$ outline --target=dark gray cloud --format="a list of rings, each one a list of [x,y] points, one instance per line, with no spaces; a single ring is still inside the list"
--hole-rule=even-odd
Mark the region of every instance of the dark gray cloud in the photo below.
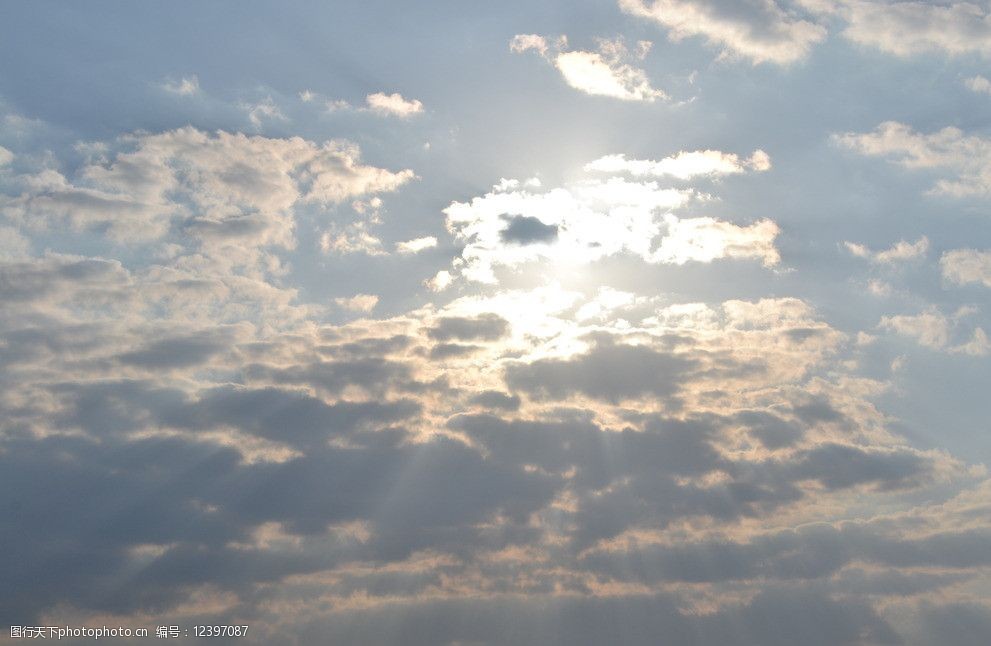
[[[471,398],[471,403],[488,408],[503,410],[511,412],[519,409],[521,404],[521,399],[516,395],[507,394],[499,391],[491,390],[478,393]]]
[[[931,475],[930,460],[912,451],[872,451],[853,446],[830,443],[818,446],[802,454],[791,468],[791,472],[796,479],[815,479],[829,489],[845,488],[863,484],[870,484],[881,490],[902,488],[917,485],[921,479]]]
[[[203,364],[230,347],[233,339],[231,334],[216,329],[153,341],[140,348],[118,355],[118,360],[124,364],[153,370],[158,369],[180,368]]]
[[[960,603],[953,603],[945,605],[937,605],[933,603],[924,603],[919,610],[918,619],[921,624],[923,633],[920,637],[924,640],[915,643],[932,643],[951,644],[955,646],[980,646],[986,644],[991,633],[991,609],[984,605]]]
[[[375,356],[360,356],[352,359],[337,361],[317,361],[292,365],[286,367],[262,364],[249,364],[243,368],[244,375],[249,380],[272,383],[277,385],[310,386],[323,393],[337,395],[347,388],[357,386],[378,393],[384,392],[393,386],[398,386],[413,380],[410,367],[404,363]]]
[[[523,245],[554,242],[558,235],[558,226],[545,224],[538,218],[530,216],[517,215],[512,217],[504,216],[508,224],[500,233],[500,238],[504,243]]]
[[[572,644],[589,645],[620,643],[633,646],[657,644],[659,639],[674,646],[733,644],[744,646],[790,646],[796,642],[822,646],[873,644],[897,644],[901,641],[891,626],[871,610],[854,602],[836,599],[821,593],[786,588],[769,590],[725,612],[696,616],[679,610],[676,598],[665,595],[630,595],[609,597],[575,596],[538,602],[512,597],[421,602],[402,606],[389,605],[371,610],[362,609],[336,612],[324,618],[310,620],[300,634],[300,644],[320,637],[341,642],[393,643],[400,634],[403,643],[418,645],[472,643],[500,645]]]
[[[447,343],[438,344],[431,348],[429,355],[430,359],[443,359],[468,355],[483,349],[479,346],[467,344]]]
[[[488,313],[473,318],[459,317],[443,317],[438,320],[435,325],[427,330],[428,337],[438,342],[461,341],[493,341],[505,336],[509,330],[509,325],[506,320],[494,313]]]
[[[654,350],[648,347],[619,344],[603,338],[589,352],[570,359],[543,359],[527,364],[510,364],[506,370],[506,381],[510,388],[522,391],[536,398],[563,399],[576,393],[613,403],[628,399],[650,396],[668,400],[677,394],[685,380],[699,365],[698,361],[685,354]]]

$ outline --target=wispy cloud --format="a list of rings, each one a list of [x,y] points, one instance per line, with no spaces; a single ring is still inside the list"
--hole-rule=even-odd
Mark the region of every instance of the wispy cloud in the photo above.
[[[892,264],[921,258],[925,256],[929,248],[929,239],[924,236],[912,244],[902,239],[886,250],[874,252],[864,245],[847,241],[843,244],[849,252],[855,256],[867,259],[873,262],[883,264]]]
[[[186,77],[182,77],[178,80],[170,79],[166,79],[160,86],[168,92],[183,96],[188,96],[196,94],[200,91],[199,81],[197,75],[193,75]]]
[[[666,99],[667,95],[663,91],[653,88],[644,71],[630,64],[631,55],[622,40],[599,40],[597,51],[567,50],[567,39],[563,36],[555,42],[553,52],[545,37],[533,34],[517,34],[510,42],[511,52],[522,53],[532,50],[556,67],[568,85],[587,94],[615,98],[623,100],[652,102],[658,99]],[[640,46],[639,51],[645,54],[649,48]]]

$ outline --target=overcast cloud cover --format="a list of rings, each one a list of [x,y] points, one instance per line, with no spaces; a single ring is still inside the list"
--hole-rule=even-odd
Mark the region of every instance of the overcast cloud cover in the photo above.
[[[991,81],[991,6],[987,1],[803,0],[658,0],[407,3],[340,0],[333,2],[5,3],[0,13],[0,642],[13,643],[6,626],[128,626],[250,624],[249,644],[562,644],[979,646],[991,642]]]

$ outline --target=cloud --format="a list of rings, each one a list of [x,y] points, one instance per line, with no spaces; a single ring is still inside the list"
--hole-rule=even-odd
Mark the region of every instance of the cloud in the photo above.
[[[182,77],[177,81],[173,79],[168,79],[160,85],[165,91],[182,96],[190,96],[199,92],[200,88],[198,79],[196,75],[192,75],[187,77]]]
[[[927,237],[923,236],[913,244],[901,239],[890,248],[882,251],[873,252],[865,246],[857,243],[849,242],[844,242],[845,247],[852,255],[870,260],[872,262],[882,264],[890,264],[917,259],[925,256],[929,247],[929,241]]]
[[[759,258],[764,266],[770,267],[780,263],[780,256],[774,244],[780,228],[771,220],[762,220],[744,227],[710,218],[679,219],[673,216],[666,216],[667,232],[653,256],[655,261],[680,265],[690,261],[707,262],[722,258]]]
[[[345,255],[358,253],[373,256],[386,254],[382,247],[382,242],[379,238],[368,231],[369,223],[361,221],[350,223],[345,229],[333,228],[324,232],[319,239],[319,246],[322,252],[327,254],[331,253]]]
[[[26,238],[14,227],[0,226],[0,261],[7,261],[24,259],[29,256],[30,245],[30,241]]]
[[[532,50],[536,51],[542,56],[546,55],[549,47],[546,39],[540,35],[532,34],[517,34],[510,40],[510,50],[515,53],[521,53]]]
[[[362,164],[358,147],[342,140],[319,144],[298,138],[281,139],[220,132],[213,135],[190,127],[157,134],[137,134],[120,138],[118,151],[108,160],[95,160],[83,166],[72,179],[52,169],[18,177],[21,195],[0,197],[0,211],[16,222],[46,223],[54,227],[67,225],[76,230],[104,231],[115,239],[133,241],[157,239],[181,231],[208,243],[233,242],[293,246],[294,207],[306,204],[326,206],[355,197],[395,190],[415,177],[412,170],[391,171]]]
[[[570,394],[578,393],[613,403],[649,395],[664,399],[674,396],[687,375],[697,364],[681,354],[656,352],[646,347],[617,344],[602,340],[593,350],[572,360],[546,359],[523,365],[512,365],[507,368],[506,382],[511,388],[524,391],[537,398],[566,399]]]
[[[621,100],[650,102],[667,98],[665,93],[652,87],[644,71],[627,63],[631,56],[622,40],[599,40],[597,51],[566,50],[567,40],[563,37],[557,42],[557,51],[550,54],[546,38],[532,34],[517,34],[510,42],[511,52],[522,53],[533,49],[556,67],[568,85],[587,94],[616,98]]]
[[[842,33],[848,39],[856,43],[877,48],[887,53],[903,57],[935,52],[957,55],[976,53],[987,56],[991,51],[991,16],[986,7],[970,2],[931,3],[914,0],[905,2],[886,0],[827,0],[823,2],[803,2],[820,12],[840,18],[846,25]]]
[[[819,375],[842,369],[832,358],[844,339],[797,298],[670,305],[612,292],[596,293],[596,316],[580,322],[573,314],[590,299],[569,300],[551,290],[473,296],[389,318],[334,326],[309,317],[287,326],[280,312],[237,327],[190,325],[185,305],[138,307],[158,278],[110,261],[50,257],[2,267],[3,303],[16,312],[55,306],[60,316],[32,316],[31,337],[5,313],[0,319],[16,346],[3,348],[4,375],[17,385],[0,396],[4,435],[0,474],[0,505],[13,506],[14,497],[47,502],[18,513],[5,547],[13,564],[0,608],[24,620],[69,608],[86,616],[169,612],[191,619],[190,594],[229,599],[213,616],[237,612],[274,633],[293,623],[299,636],[326,618],[334,631],[365,616],[377,627],[388,618],[425,643],[448,639],[508,639],[498,603],[533,623],[532,644],[561,632],[544,611],[520,614],[518,608],[560,606],[587,635],[580,618],[601,607],[606,617],[645,595],[643,620],[719,644],[734,635],[753,644],[774,643],[766,623],[774,612],[824,612],[841,623],[833,635],[891,637],[871,595],[834,592],[829,581],[856,564],[900,569],[943,567],[971,577],[982,552],[945,531],[915,540],[891,526],[912,523],[917,510],[884,520],[856,516],[864,500],[913,492],[958,473],[947,456],[910,449],[884,431],[884,419],[851,384],[826,384]],[[452,627],[451,610],[430,617],[428,634],[408,627],[424,604],[478,604],[479,614]],[[792,532],[781,527],[814,525],[824,509],[846,510],[858,521]],[[56,587],[37,576],[45,563],[79,561],[78,567],[58,569]],[[700,599],[679,585],[687,580],[705,595],[708,613],[681,613]],[[972,504],[949,502],[938,513],[974,519]],[[794,619],[787,635],[813,638],[823,630]],[[119,310],[70,310],[100,300],[118,302]],[[616,633],[600,626],[593,641]],[[353,633],[371,640],[374,627]],[[730,584],[743,594],[721,595]]]
[[[769,156],[763,151],[757,150],[747,159],[742,160],[735,154],[711,150],[680,152],[676,155],[658,161],[648,160],[628,160],[623,154],[604,156],[585,165],[584,170],[614,174],[619,173],[628,173],[634,176],[673,177],[679,179],[686,180],[701,176],[717,176],[742,173],[751,170],[761,172],[769,170],[771,165]]]
[[[240,106],[247,114],[249,121],[257,131],[261,128],[264,120],[271,120],[288,121],[288,118],[275,103],[270,95],[255,103],[242,103]]]
[[[506,334],[508,330],[508,322],[498,315],[489,313],[472,318],[456,317],[442,317],[428,331],[428,336],[432,339],[439,341],[459,340],[463,341],[470,340],[497,340]]]
[[[976,356],[983,356],[991,352],[991,344],[982,328],[974,327],[969,340],[951,344],[951,339],[959,334],[958,329],[962,320],[975,312],[972,308],[965,307],[948,317],[933,307],[916,315],[899,315],[882,317],[879,327],[916,339],[920,345],[934,349]]]
[[[973,249],[958,249],[945,252],[940,259],[940,264],[943,277],[947,281],[960,285],[972,283],[979,283],[991,288],[991,251],[981,251]]]
[[[408,100],[402,97],[399,93],[387,94],[380,92],[367,95],[366,100],[369,109],[374,112],[384,115],[397,116],[401,118],[408,118],[412,116],[423,112],[423,104],[418,100]]]
[[[774,242],[779,230],[775,223],[767,219],[743,226],[709,217],[679,218],[671,212],[699,196],[693,189],[662,188],[656,181],[631,181],[623,177],[601,177],[604,172],[625,173],[634,162],[616,158],[602,158],[584,167],[593,176],[561,187],[538,191],[517,181],[504,180],[490,192],[466,202],[456,202],[444,209],[449,232],[466,246],[453,266],[467,280],[492,283],[497,282],[495,270],[500,267],[516,268],[525,265],[574,265],[594,262],[606,257],[627,254],[648,263],[683,264],[687,262],[710,262],[723,258],[758,258],[768,267],[780,261]],[[683,153],[662,162],[643,162],[651,174],[661,167],[664,175],[678,173],[688,177],[728,170],[726,164],[744,165],[734,156],[709,150],[698,157]],[[763,155],[755,152],[756,165],[764,166]]]
[[[5,198],[0,261],[0,491],[4,578],[0,591],[0,619],[18,625],[199,623],[251,623],[250,643],[297,641],[448,643],[656,643],[658,635],[686,645],[911,643],[905,616],[921,618],[932,632],[955,620],[959,639],[981,634],[989,555],[989,484],[982,470],[940,451],[915,448],[876,402],[889,384],[863,376],[852,334],[832,326],[810,301],[792,297],[695,301],[680,291],[639,293],[595,283],[465,289],[386,316],[342,316],[334,307],[378,307],[361,283],[338,302],[308,302],[288,263],[299,216],[349,215],[332,235],[371,235],[385,193],[411,181],[412,173],[368,166],[353,144],[185,130],[124,137],[70,171],[17,176],[16,193]],[[527,262],[560,262],[563,269],[617,255],[641,263],[742,256],[770,263],[777,226],[766,219],[747,224],[671,212],[695,200],[702,209],[713,203],[689,187],[590,175],[556,187],[509,181],[449,209],[450,226],[469,254],[437,275],[449,285],[472,258],[522,253]],[[962,311],[947,317],[946,350],[973,353],[988,344]],[[100,239],[129,214],[155,232]],[[63,225],[82,227],[93,235],[54,236]],[[36,198],[70,201],[59,212]]]
[[[436,247],[438,243],[437,237],[427,236],[396,243],[396,250],[402,254],[415,254],[428,249]]]
[[[930,192],[955,196],[984,195],[991,193],[991,140],[975,135],[966,135],[959,128],[949,127],[930,134],[915,133],[908,125],[890,121],[881,124],[871,133],[847,133],[836,136],[835,140],[841,145],[864,155],[885,157],[908,169],[934,169],[948,171],[953,174],[953,179],[940,179]]]
[[[440,270],[431,278],[424,281],[424,285],[429,289],[436,292],[442,291],[451,285],[454,280],[454,276],[446,270]]]
[[[903,335],[915,338],[922,345],[932,348],[944,348],[948,343],[950,328],[950,322],[945,316],[935,310],[930,310],[916,315],[902,315],[883,317],[879,325],[883,329],[891,330]]]
[[[351,297],[343,297],[335,299],[335,303],[342,308],[353,311],[364,312],[371,312],[379,301],[378,296],[365,294],[358,294]]]
[[[991,81],[984,77],[979,75],[965,79],[964,82],[965,86],[970,90],[976,93],[991,94]]]
[[[555,225],[547,225],[536,217],[517,215],[507,219],[507,225],[500,233],[500,238],[504,243],[525,245],[535,243],[550,243],[557,239],[559,228]]]
[[[803,18],[774,0],[751,0],[735,3],[716,0],[693,1],[683,0],[619,0],[619,6],[626,13],[656,22],[667,30],[669,38],[676,41],[700,35],[712,46],[721,47],[721,58],[745,58],[756,64],[767,62],[786,66],[805,57],[813,46],[826,38],[826,28]]]
[[[10,164],[14,159],[14,155],[11,151],[6,148],[0,145],[0,167],[6,166]]]
[[[235,337],[234,330],[229,328],[217,328],[219,329],[202,330],[177,336],[164,338],[123,353],[117,356],[117,360],[124,365],[158,369],[185,368],[206,363],[219,354],[229,349]]]
[[[981,327],[976,327],[973,331],[971,338],[967,341],[951,348],[951,352],[964,354],[972,356],[986,356],[991,354],[991,341],[985,331]]]
[[[805,58],[814,47],[826,40],[828,29],[835,26],[848,41],[900,57],[906,57],[935,52],[956,56],[974,53],[986,56],[991,52],[991,15],[986,7],[968,2],[931,3],[914,0],[749,0],[744,2],[671,0],[619,0],[619,7],[627,13],[655,22],[667,30],[669,39],[676,41],[691,37],[702,37],[710,46],[720,48],[720,59],[742,58],[755,63],[792,64]]]

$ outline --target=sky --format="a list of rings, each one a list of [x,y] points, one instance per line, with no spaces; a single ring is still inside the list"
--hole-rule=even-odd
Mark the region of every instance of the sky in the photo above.
[[[136,3],[95,0],[0,4],[0,643],[17,643],[8,626],[127,627],[249,625],[241,644],[743,645],[985,645],[991,640],[991,72],[991,4],[984,0],[542,0],[538,2],[243,1]]]

